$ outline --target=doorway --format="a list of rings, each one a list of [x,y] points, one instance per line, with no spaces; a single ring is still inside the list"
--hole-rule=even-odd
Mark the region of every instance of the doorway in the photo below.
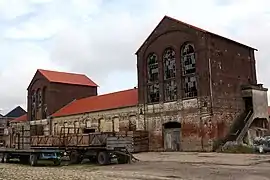
[[[252,97],[245,97],[243,98],[245,103],[245,108],[246,112],[252,111],[253,109],[253,104]]]
[[[163,125],[164,133],[164,150],[167,151],[180,151],[180,134],[181,124],[178,122],[168,122]]]

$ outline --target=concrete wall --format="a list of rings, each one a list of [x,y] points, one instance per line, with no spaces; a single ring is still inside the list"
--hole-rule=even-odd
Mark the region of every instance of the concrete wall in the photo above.
[[[253,107],[254,115],[255,118],[264,118],[268,119],[269,118],[268,111],[268,106],[267,91],[265,91],[253,89],[252,92]]]

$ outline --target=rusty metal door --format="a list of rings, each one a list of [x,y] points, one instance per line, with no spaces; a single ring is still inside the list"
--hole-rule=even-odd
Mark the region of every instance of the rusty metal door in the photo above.
[[[164,150],[167,151],[179,151],[180,149],[180,128],[171,128],[169,129],[164,129]]]

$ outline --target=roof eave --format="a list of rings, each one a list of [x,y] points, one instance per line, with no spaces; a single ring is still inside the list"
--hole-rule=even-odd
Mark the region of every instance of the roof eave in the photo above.
[[[139,104],[134,104],[136,105],[130,105],[117,107],[106,109],[92,111],[86,112],[88,111],[83,112],[75,113],[60,115],[57,115],[51,117],[53,118],[57,118],[71,116],[79,115],[83,114],[94,113],[104,111],[109,111],[119,109],[134,107],[135,107]]]
[[[255,51],[258,51],[258,49],[252,47],[247,45],[234,40],[220,35],[210,32],[207,31],[205,32],[211,35],[216,36],[220,38],[222,38],[237,44],[251,49]]]
[[[162,18],[162,19],[151,32],[143,42],[136,52],[135,53],[136,56],[141,49],[146,43],[147,41],[153,34],[157,28],[163,21],[164,19],[170,17],[166,15]]]
[[[135,53],[135,55],[138,55],[138,53],[141,49],[146,43],[149,38],[150,38],[157,28],[162,22],[165,18],[169,18],[170,19],[186,25],[192,27],[190,28],[195,28],[199,31],[213,35],[217,36],[221,38],[225,39],[238,44],[246,47],[251,49],[255,51],[258,51],[258,49],[251,47],[241,43],[228,38],[214,33],[208,31],[197,27],[186,23],[178,20],[169,16],[165,15],[162,19],[150,34],[145,40]]]

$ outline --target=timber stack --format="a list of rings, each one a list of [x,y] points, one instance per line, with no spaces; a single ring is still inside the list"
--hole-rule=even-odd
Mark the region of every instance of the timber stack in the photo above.
[[[115,143],[117,140],[119,147],[125,146],[129,152],[133,153],[146,152],[149,150],[149,142],[148,131],[140,131],[136,130],[138,131],[125,131],[116,132],[114,136],[108,138],[107,141],[107,146],[114,145],[114,147],[116,143]]]

